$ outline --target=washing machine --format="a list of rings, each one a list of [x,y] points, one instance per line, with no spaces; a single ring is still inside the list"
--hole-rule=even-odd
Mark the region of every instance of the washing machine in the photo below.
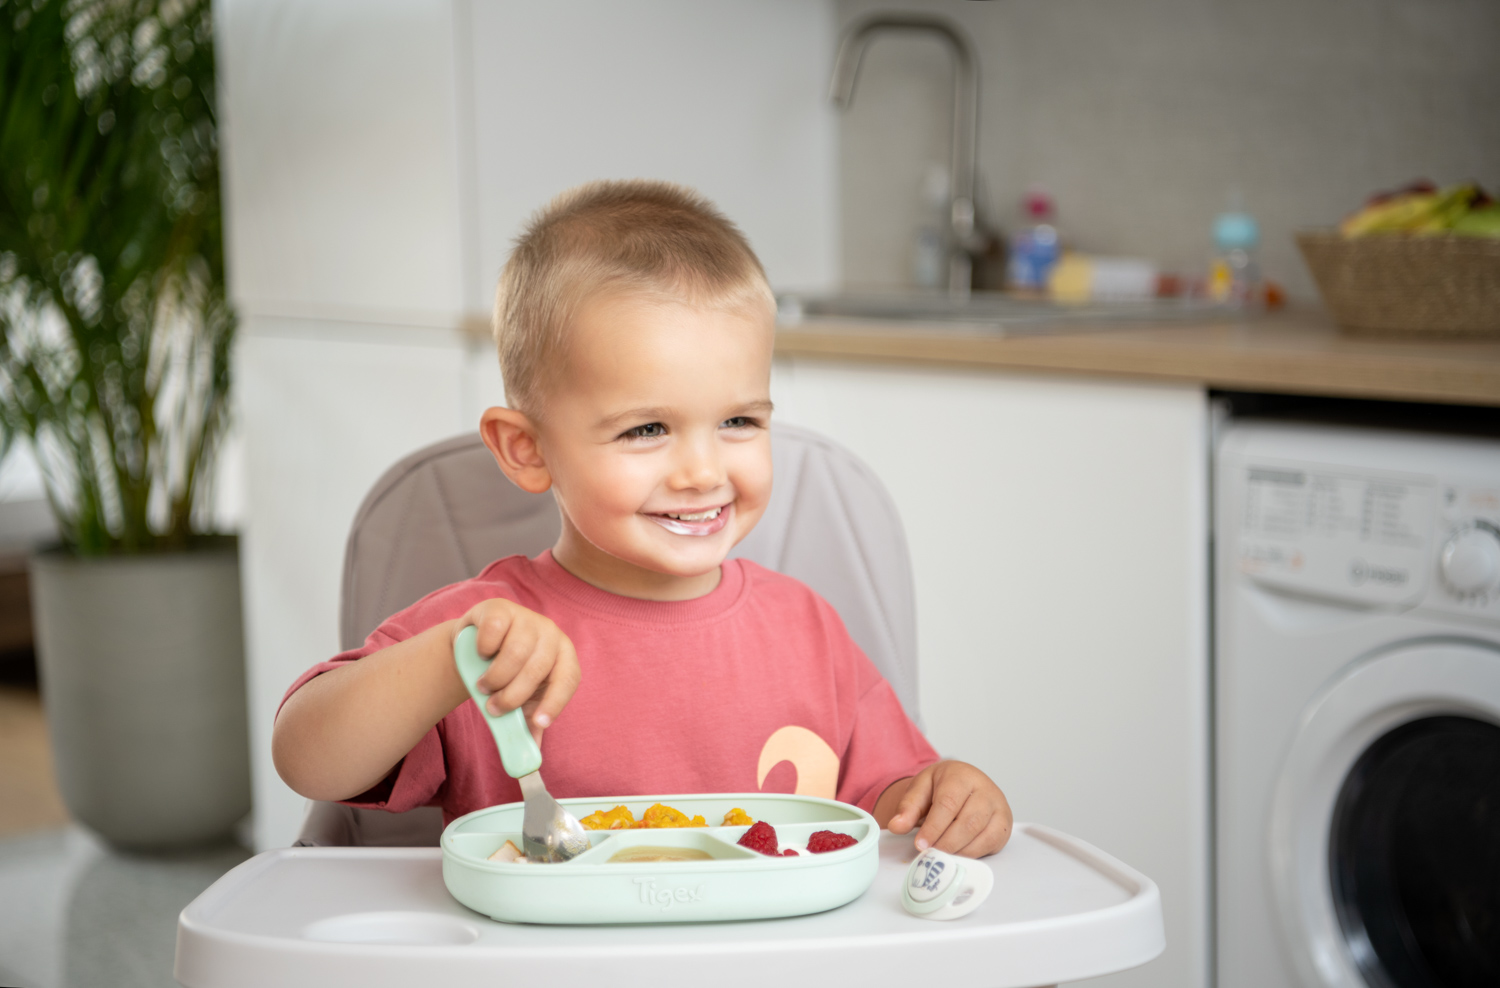
[[[1223,429],[1215,455],[1215,919],[1217,988],[1461,988],[1500,985],[1500,441],[1332,426],[1239,421]]]

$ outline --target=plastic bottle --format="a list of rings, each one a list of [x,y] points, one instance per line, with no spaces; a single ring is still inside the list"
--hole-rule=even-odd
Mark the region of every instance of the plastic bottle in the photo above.
[[[1013,237],[1009,264],[1010,284],[1013,289],[1028,291],[1040,291],[1046,288],[1050,271],[1060,256],[1059,237],[1054,218],[1055,211],[1053,200],[1045,191],[1034,189],[1023,198],[1023,226]]]
[[[946,167],[940,164],[930,164],[921,187],[921,221],[913,247],[912,274],[915,284],[922,289],[937,289],[948,285],[948,232],[950,203],[949,180]]]
[[[1210,269],[1208,296],[1216,302],[1234,307],[1248,307],[1258,303],[1263,295],[1260,272],[1255,256],[1259,241],[1258,225],[1253,217],[1244,212],[1234,211],[1221,214],[1214,220],[1213,235],[1217,252]]]

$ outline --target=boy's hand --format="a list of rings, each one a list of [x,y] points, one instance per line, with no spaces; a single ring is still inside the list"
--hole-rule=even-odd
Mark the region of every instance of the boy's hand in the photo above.
[[[996,852],[1007,842],[1011,832],[1012,814],[1004,794],[986,774],[976,767],[959,761],[941,761],[929,767],[910,780],[887,824],[893,834],[905,834],[922,821],[914,843],[919,851],[935,846],[940,850],[975,858]]]
[[[548,727],[572,697],[581,680],[581,671],[573,643],[551,620],[512,601],[492,598],[476,605],[453,626],[453,636],[469,624],[477,628],[476,648],[481,656],[492,657],[489,667],[477,682],[481,690],[490,694],[486,706],[492,715],[501,715],[519,707],[524,709],[533,734],[540,743],[541,732]]]

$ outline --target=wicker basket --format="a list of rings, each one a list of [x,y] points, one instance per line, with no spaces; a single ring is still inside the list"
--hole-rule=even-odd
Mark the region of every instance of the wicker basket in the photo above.
[[[1332,231],[1309,231],[1298,234],[1297,242],[1328,308],[1341,327],[1351,332],[1417,336],[1446,335],[1500,335],[1500,239],[1451,236],[1372,235],[1349,240]]]

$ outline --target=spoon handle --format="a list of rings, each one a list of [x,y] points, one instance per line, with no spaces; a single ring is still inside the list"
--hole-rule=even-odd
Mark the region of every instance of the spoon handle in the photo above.
[[[477,629],[471,625],[463,628],[455,638],[454,657],[458,673],[493,734],[506,773],[515,779],[539,771],[543,758],[528,728],[522,709],[518,708],[498,717],[490,714],[486,706],[488,696],[479,690],[477,683],[490,663],[476,652]]]

